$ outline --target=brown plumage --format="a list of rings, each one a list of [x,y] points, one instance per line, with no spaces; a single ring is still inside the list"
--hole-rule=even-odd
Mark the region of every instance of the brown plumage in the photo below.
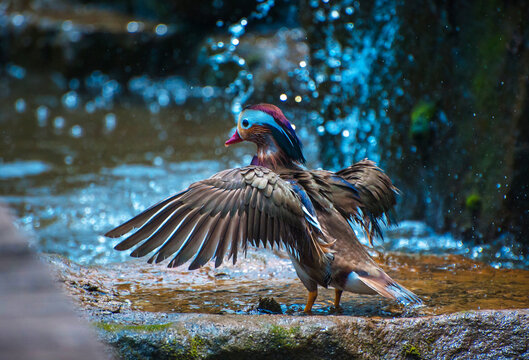
[[[236,263],[238,251],[246,251],[248,245],[259,246],[284,247],[289,254],[299,277],[310,293],[305,312],[310,311],[317,294],[317,286],[337,288],[335,305],[338,306],[342,291],[383,295],[406,303],[420,303],[420,299],[390,278],[370,257],[363,245],[359,243],[348,221],[356,222],[364,228],[370,239],[380,233],[378,222],[390,219],[389,213],[395,203],[396,189],[389,178],[372,162],[366,159],[336,173],[322,170],[308,170],[303,167],[304,159],[301,149],[301,144],[289,122],[277,107],[267,104],[259,104],[247,108],[241,112],[236,133],[226,142],[226,146],[245,140],[254,142],[257,146],[257,153],[250,166],[222,171],[205,180],[194,183],[187,189],[151,207],[127,222],[108,232],[106,236],[119,237],[137,228],[138,230],[117,245],[116,250],[125,250],[140,244],[130,255],[140,257],[155,251],[148,261],[157,263],[172,256],[169,267],[179,266],[193,258],[188,269],[197,269],[214,258],[216,267],[221,265],[226,254]]]

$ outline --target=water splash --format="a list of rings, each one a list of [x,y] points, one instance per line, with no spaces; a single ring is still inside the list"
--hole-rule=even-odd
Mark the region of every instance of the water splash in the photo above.
[[[390,103],[389,96],[383,85],[388,78],[393,76],[386,67],[394,61],[393,45],[399,26],[395,3],[390,1],[376,0],[368,14],[359,15],[364,11],[358,1],[343,1],[338,4],[319,7],[316,1],[309,3],[318,10],[313,11],[312,26],[321,30],[323,47],[314,51],[312,55],[312,77],[316,87],[311,94],[319,104],[319,115],[314,124],[318,129],[319,135],[340,143],[342,158],[323,159],[335,168],[362,158],[368,157],[378,162],[381,156],[377,142],[380,132],[380,128],[390,121],[386,113]],[[384,64],[382,68],[377,64]]]
[[[229,26],[228,31],[230,35],[229,42],[226,44],[213,38],[208,39],[205,50],[207,59],[207,65],[216,73],[225,71],[236,72],[235,78],[225,89],[225,93],[233,98],[231,106],[231,110],[233,114],[237,114],[242,110],[242,105],[247,101],[254,91],[253,75],[250,71],[246,60],[235,52],[240,43],[240,39],[245,33],[248,22],[254,19],[260,19],[265,18],[275,3],[275,0],[266,0],[258,4],[256,8],[248,17],[243,17],[237,22]],[[220,25],[224,24],[223,20]]]

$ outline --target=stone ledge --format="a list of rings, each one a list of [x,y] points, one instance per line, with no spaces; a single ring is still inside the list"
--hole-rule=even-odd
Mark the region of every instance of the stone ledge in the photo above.
[[[103,340],[115,347],[124,359],[133,359],[137,357],[163,359],[175,358],[194,359],[290,359],[372,359],[376,358],[401,359],[472,359],[525,358],[529,357],[529,310],[476,311],[429,317],[390,319],[338,316],[231,315],[135,313],[106,315],[99,318],[95,323]]]

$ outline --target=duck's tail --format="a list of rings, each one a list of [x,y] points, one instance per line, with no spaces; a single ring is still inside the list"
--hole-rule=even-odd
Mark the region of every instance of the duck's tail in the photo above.
[[[359,275],[360,280],[369,287],[378,293],[383,296],[397,301],[404,305],[419,305],[423,304],[422,300],[412,292],[389,277],[388,275],[381,271],[380,275],[375,277],[368,275],[363,276]]]

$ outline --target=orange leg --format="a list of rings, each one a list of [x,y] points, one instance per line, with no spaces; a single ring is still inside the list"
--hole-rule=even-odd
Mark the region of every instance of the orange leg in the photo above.
[[[308,298],[306,306],[304,310],[305,313],[310,314],[311,314],[311,310],[314,303],[317,297],[317,295],[318,293],[316,289],[315,291],[309,291],[308,296]]]
[[[335,309],[339,309],[340,307],[340,302],[343,291],[338,289],[335,289],[335,296],[334,305]]]

